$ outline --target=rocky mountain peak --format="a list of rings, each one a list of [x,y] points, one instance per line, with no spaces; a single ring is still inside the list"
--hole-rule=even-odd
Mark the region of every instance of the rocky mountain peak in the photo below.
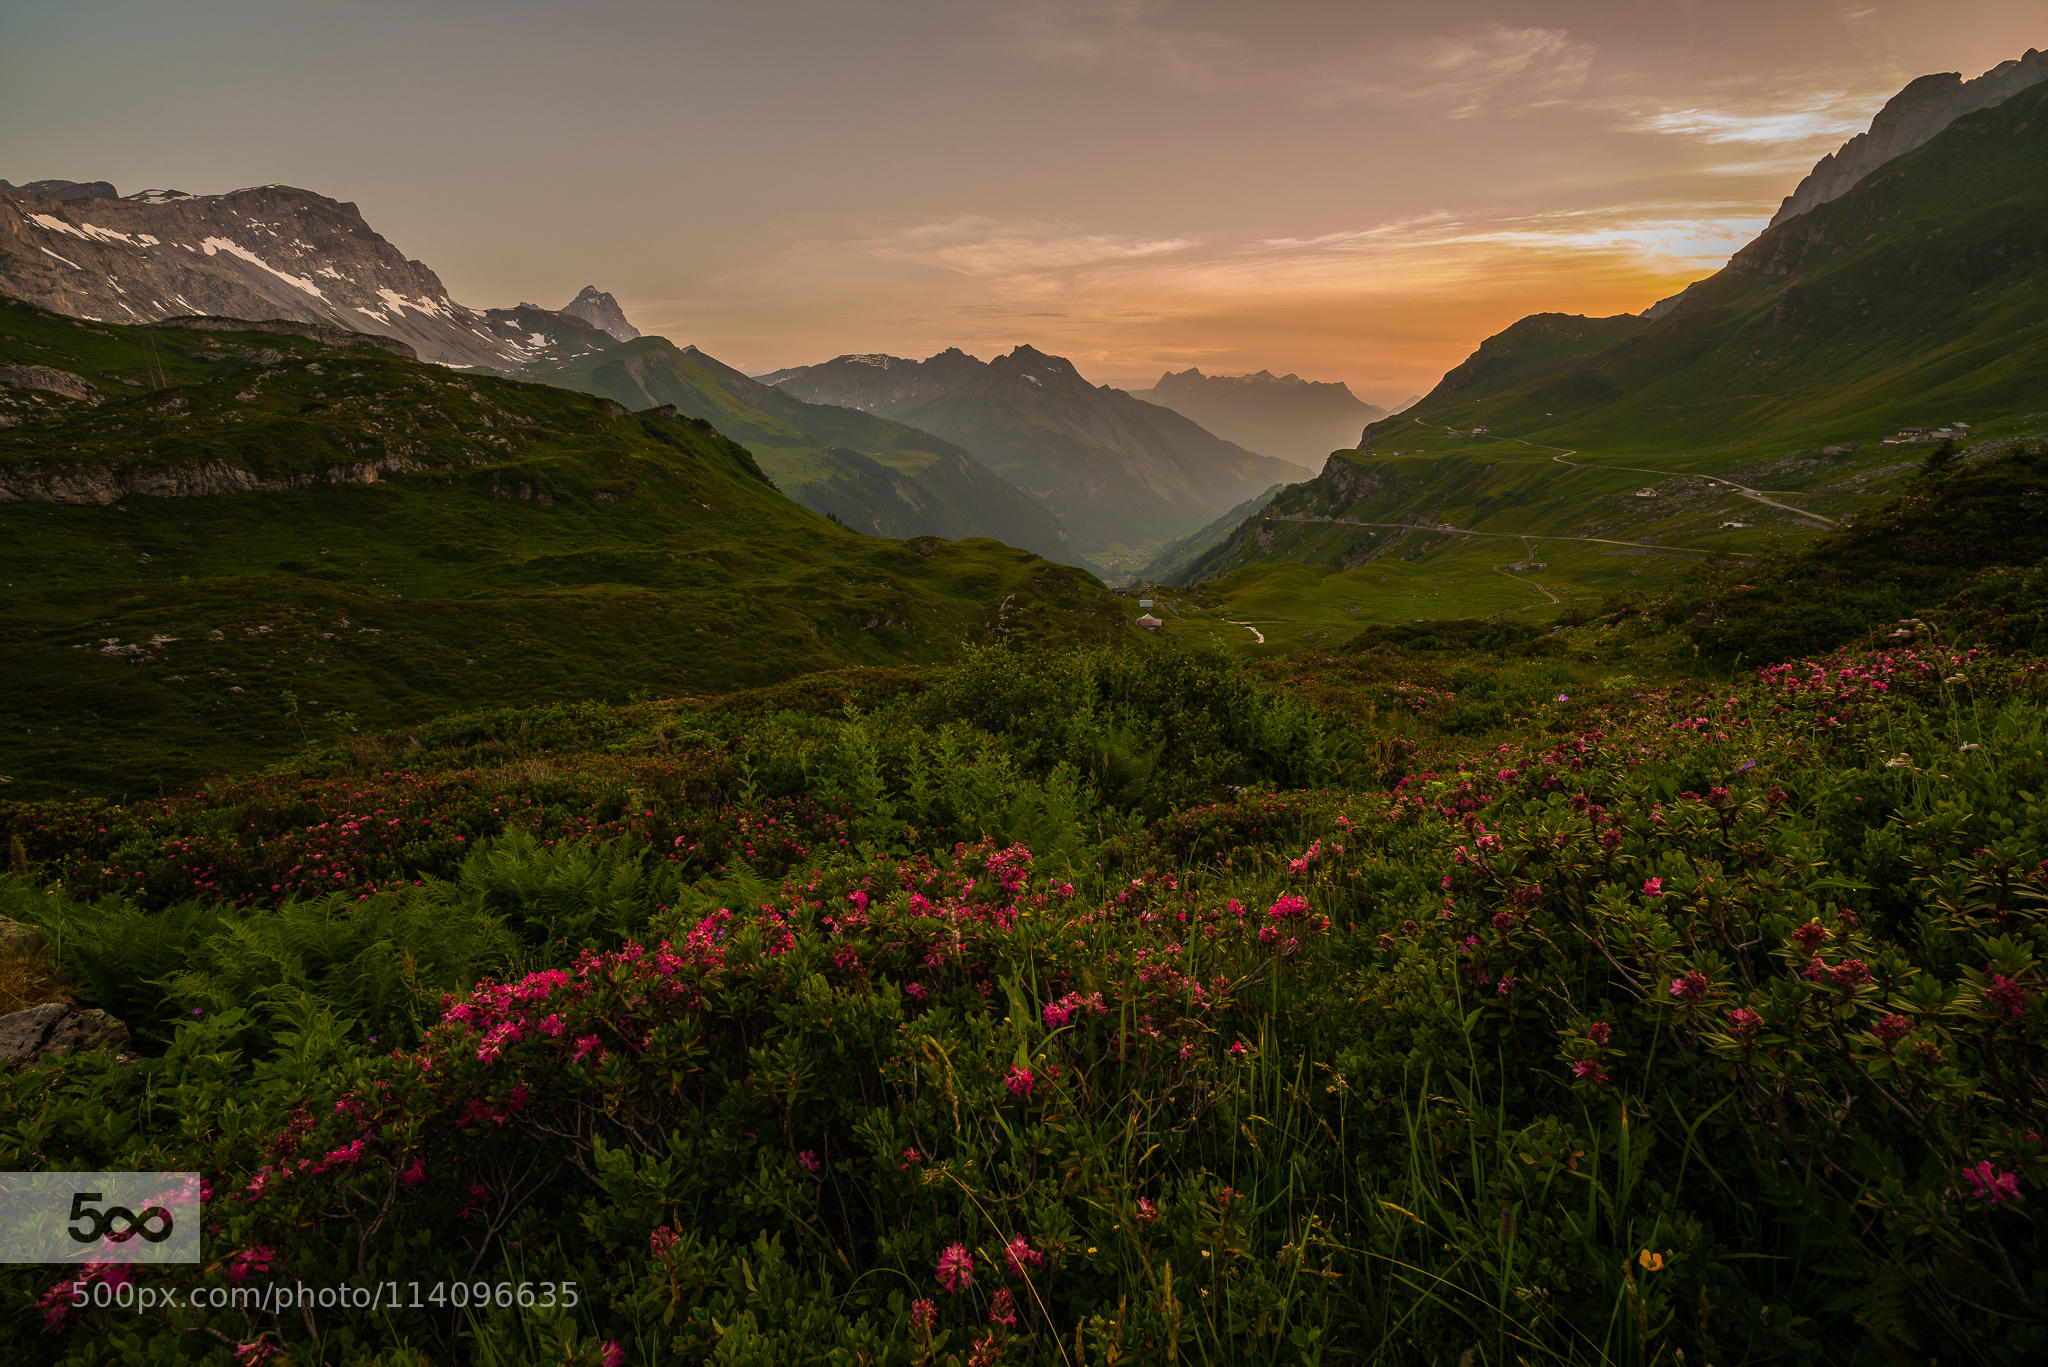
[[[1844,194],[1880,166],[1924,144],[1965,114],[1991,107],[2048,78],[2048,53],[2031,49],[2020,58],[2006,61],[1971,81],[1954,72],[1925,75],[1910,82],[1887,102],[1874,118],[1868,131],[1849,140],[1836,152],[1824,157],[1783,203],[1768,225],[1773,227]]]
[[[620,341],[632,341],[643,335],[627,319],[616,298],[608,292],[599,291],[594,285],[586,285],[571,302],[563,307],[560,312],[599,330]]]

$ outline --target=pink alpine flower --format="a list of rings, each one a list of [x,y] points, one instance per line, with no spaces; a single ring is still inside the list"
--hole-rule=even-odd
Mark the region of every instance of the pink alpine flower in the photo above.
[[[1136,1203],[1138,1220],[1147,1223],[1157,1222],[1157,1209],[1155,1203],[1149,1198],[1139,1198]]]
[[[815,1175],[822,1171],[823,1165],[816,1155],[814,1151],[808,1149],[799,1152],[796,1156],[799,1164],[807,1173]]]
[[[936,1305],[930,1298],[919,1298],[913,1302],[910,1311],[910,1317],[913,1328],[920,1336],[929,1337],[933,1330],[936,1318]]]
[[[937,1261],[936,1274],[941,1285],[951,1294],[959,1294],[972,1286],[974,1277],[973,1258],[963,1244],[956,1242],[947,1246],[941,1253]]]
[[[1004,1257],[1012,1275],[1025,1276],[1027,1266],[1034,1267],[1043,1264],[1043,1254],[1031,1248],[1023,1234],[1011,1238],[1005,1246]]]
[[[604,1343],[600,1359],[600,1367],[622,1367],[624,1360],[624,1353],[620,1344],[615,1340],[609,1340]]]
[[[2018,1179],[2016,1174],[1998,1169],[1988,1160],[1983,1160],[1973,1167],[1965,1169],[1963,1175],[1973,1185],[1972,1196],[1995,1206],[2018,1197]]]
[[[1991,1002],[1998,1006],[2010,1017],[2017,1018],[2024,1014],[2025,996],[2024,991],[2018,983],[2003,975],[1992,975],[1990,984],[1982,994]]]
[[[650,1251],[657,1257],[664,1255],[675,1246],[679,1239],[677,1232],[669,1226],[660,1226],[651,1231],[649,1239]]]
[[[1005,1085],[1012,1095],[1021,1098],[1029,1097],[1035,1084],[1035,1079],[1031,1070],[1021,1066],[1012,1066],[1005,1080]]]
[[[1691,970],[1681,977],[1672,979],[1668,992],[1672,997],[1685,1002],[1696,1002],[1703,998],[1709,988],[1709,980],[1697,970]]]
[[[259,1275],[269,1272],[276,1255],[273,1249],[267,1246],[256,1246],[236,1253],[232,1256],[228,1273],[229,1279],[237,1283],[246,1282],[253,1273]]]
[[[1001,1289],[993,1296],[989,1318],[990,1323],[1008,1327],[1014,1326],[1017,1322],[1012,1294],[1008,1289]]]
[[[1661,895],[1664,881],[1659,877],[1646,879],[1641,888],[1645,896],[1656,897]]]

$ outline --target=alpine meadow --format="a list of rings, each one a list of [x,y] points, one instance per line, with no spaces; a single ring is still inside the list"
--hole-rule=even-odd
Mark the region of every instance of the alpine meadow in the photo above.
[[[2048,64],[2038,6],[2013,0],[1685,5],[1223,6],[1184,0],[542,7],[115,0],[1,18],[0,323],[0,1362],[72,1367],[1419,1365],[1601,1367],[2040,1362],[2048,1353],[2048,694]]]

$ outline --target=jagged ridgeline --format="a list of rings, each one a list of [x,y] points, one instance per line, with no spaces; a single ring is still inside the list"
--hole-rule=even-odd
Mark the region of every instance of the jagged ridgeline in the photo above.
[[[969,639],[1077,640],[1115,629],[1113,599],[1092,577],[993,542],[889,541],[850,532],[784,498],[741,445],[669,409],[633,413],[603,398],[418,363],[403,344],[305,325],[257,326],[221,319],[137,329],[70,319],[0,297],[0,648],[9,663],[0,681],[0,770],[13,797],[73,788],[150,793],[205,773],[263,762],[320,737],[492,703],[661,696],[748,686],[827,667],[939,660]]]

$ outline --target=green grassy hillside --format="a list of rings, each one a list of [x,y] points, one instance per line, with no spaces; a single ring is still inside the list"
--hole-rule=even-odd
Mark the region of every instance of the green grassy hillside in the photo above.
[[[657,336],[529,366],[526,377],[606,396],[633,408],[670,404],[747,446],[783,491],[807,508],[829,513],[855,529],[882,535],[988,536],[1061,561],[1074,561],[1058,520],[1035,501],[947,441],[883,417],[848,408],[809,403],[744,375],[692,347],[680,348]]]
[[[670,409],[631,414],[605,399],[419,364],[370,346],[342,349],[290,336],[86,325],[10,302],[0,305],[0,366],[44,366],[96,387],[89,398],[7,388],[0,449],[0,648],[9,663],[0,682],[0,770],[12,795],[65,788],[149,792],[216,770],[253,764],[358,726],[395,726],[458,706],[722,690],[843,664],[935,660],[967,640],[994,636],[1066,639],[1118,628],[1114,601],[1092,577],[989,541],[903,543],[858,535],[788,501],[763,477],[746,449]]]
[[[1912,478],[1930,447],[1883,444],[1898,428],[1968,421],[1964,464],[2048,428],[2048,87],[1959,121],[1938,139],[1871,176],[1852,193],[1770,231],[1654,318],[1532,315],[1487,341],[1414,409],[1370,427],[1368,450],[1335,455],[1318,478],[1293,488],[1171,577],[1204,585],[1201,602],[1275,611],[1259,625],[1277,640],[1426,617],[1553,616],[1623,589],[1659,592],[1707,553],[1746,558],[1790,552],[1833,527],[1875,510]]]
[[[1876,441],[1900,426],[2022,415],[2048,406],[2048,87],[2037,87],[1961,120],[1923,147],[1880,168],[1849,194],[1765,232],[1713,277],[1694,286],[1660,318],[1586,319],[1542,315],[1524,320],[1487,342],[1411,411],[1370,429],[1374,446],[1405,446],[1416,422],[1467,429],[1477,424],[1560,445],[1626,451],[1714,449],[1738,454],[1789,446]]]

